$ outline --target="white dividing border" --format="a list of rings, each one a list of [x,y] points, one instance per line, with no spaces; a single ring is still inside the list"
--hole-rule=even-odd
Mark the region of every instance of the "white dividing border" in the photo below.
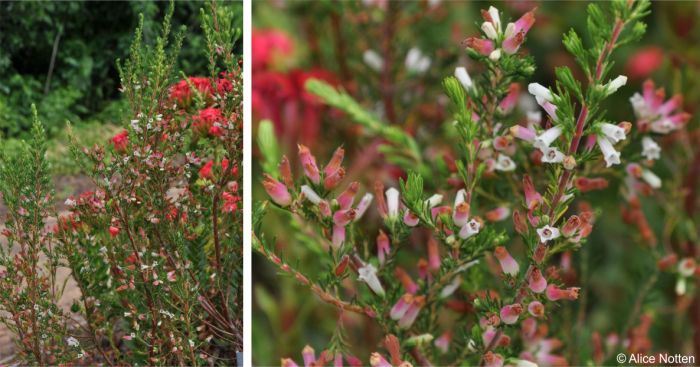
[[[252,0],[243,0],[243,7],[243,95],[243,191],[243,300],[243,349],[244,361],[243,366],[252,366],[252,267],[251,263],[252,257],[251,235],[252,231],[252,146],[252,109],[251,105],[252,87],[252,9]]]

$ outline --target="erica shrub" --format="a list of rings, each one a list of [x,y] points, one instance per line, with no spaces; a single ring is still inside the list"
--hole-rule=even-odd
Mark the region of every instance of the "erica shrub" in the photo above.
[[[402,170],[397,181],[379,180],[367,189],[358,182],[345,182],[344,150],[340,146],[331,157],[317,157],[305,145],[299,145],[297,157],[276,157],[275,136],[267,122],[259,125],[259,147],[264,158],[262,184],[270,200],[260,204],[254,214],[254,249],[325,302],[336,307],[341,316],[330,343],[319,356],[309,345],[302,352],[304,365],[456,365],[517,366],[609,363],[617,352],[649,351],[650,316],[641,312],[648,289],[628,301],[632,310],[622,330],[598,330],[589,335],[593,349],[579,354],[579,330],[586,320],[585,305],[575,309],[567,306],[586,298],[588,291],[576,271],[587,271],[588,262],[573,255],[586,246],[597,222],[617,213],[601,213],[589,202],[610,187],[619,188],[627,220],[652,237],[638,198],[654,194],[663,185],[657,173],[669,162],[660,162],[660,138],[683,132],[691,116],[683,111],[680,97],[668,98],[649,81],[641,93],[629,96],[635,113],[625,121],[612,121],[607,112],[607,99],[627,83],[627,76],[611,75],[611,55],[621,46],[636,42],[646,30],[642,19],[648,12],[649,2],[615,1],[603,7],[589,4],[586,37],[571,29],[563,35],[563,44],[579,65],[578,79],[569,67],[555,68],[556,82],[549,87],[529,81],[537,62],[524,51],[525,37],[537,20],[534,9],[508,23],[494,6],[482,11],[481,35],[465,39],[466,52],[484,70],[473,77],[461,66],[441,84],[453,110],[443,134],[419,138],[397,124],[387,123],[353,100],[349,94],[317,79],[306,83],[306,89],[359,124],[367,135],[381,138],[382,158]],[[281,212],[295,241],[318,255],[313,269],[295,265],[264,233],[267,212]],[[347,340],[343,313],[359,313],[371,330],[382,334],[378,351],[360,360],[353,356],[354,345]],[[686,292],[685,284],[698,278],[693,258],[676,270],[671,259],[664,268],[683,281],[676,291]],[[538,110],[522,114],[516,108],[521,88],[527,90],[537,102]],[[610,342],[603,347],[600,333],[608,333]],[[660,261],[666,249],[649,254]],[[448,152],[443,157],[430,153],[438,148]],[[653,264],[641,271],[656,273],[658,268]],[[283,359],[282,365],[297,365],[292,359]]]
[[[30,306],[35,301],[34,311],[26,316],[29,326],[2,319],[17,325],[23,362],[43,364],[71,363],[122,365],[170,365],[235,364],[235,352],[242,350],[242,273],[240,164],[242,153],[242,74],[239,57],[232,52],[241,32],[235,26],[233,8],[212,3],[202,13],[203,28],[207,41],[209,76],[175,78],[177,54],[185,35],[184,29],[171,36],[172,5],[165,18],[162,31],[153,44],[143,43],[141,25],[136,32],[129,59],[119,64],[122,94],[128,100],[131,116],[123,131],[106,140],[105,144],[82,148],[74,140],[71,152],[92,180],[94,190],[67,199],[68,213],[62,213],[52,228],[43,228],[48,217],[54,216],[41,144],[35,143],[22,158],[32,164],[14,165],[7,175],[27,178],[3,181],[11,220],[5,235],[27,249],[15,256],[27,270],[21,282],[15,282],[15,291],[24,293]],[[56,309],[58,293],[53,275],[57,266],[67,267],[80,290],[80,298],[75,301],[68,315]],[[48,342],[28,340],[23,329],[50,336]],[[23,313],[10,308],[11,321]],[[41,127],[37,124],[35,141],[41,139]],[[12,306],[11,293],[1,303]],[[9,263],[9,254],[2,261]]]

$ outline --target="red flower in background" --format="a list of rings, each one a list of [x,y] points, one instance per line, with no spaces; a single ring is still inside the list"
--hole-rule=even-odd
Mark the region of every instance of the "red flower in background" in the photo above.
[[[221,125],[224,121],[220,108],[214,108],[210,107],[201,110],[197,116],[195,116],[192,126],[195,131],[201,134],[205,134],[208,133],[215,136],[220,136],[223,132]]]
[[[314,78],[320,79],[337,86],[338,81],[334,74],[327,70],[316,68],[310,70],[294,69],[287,71],[281,71],[273,70],[274,58],[278,55],[288,55],[293,52],[293,44],[289,37],[281,31],[275,30],[258,30],[253,32],[253,68],[252,105],[254,115],[256,119],[268,119],[273,121],[279,136],[284,137],[287,146],[294,146],[296,142],[311,144],[317,139],[320,127],[323,105],[316,97],[305,90],[304,85],[308,79]]]
[[[293,50],[293,41],[283,32],[272,28],[267,30],[253,30],[252,35],[252,66],[254,71],[268,68],[273,61],[276,55],[285,56],[291,54]]]
[[[172,86],[170,90],[170,98],[181,106],[189,104],[193,96],[193,93],[190,87],[190,82],[198,91],[198,92],[207,97],[211,95],[213,91],[212,89],[212,85],[209,79],[204,77],[190,77],[186,80],[182,80]]]
[[[646,78],[651,74],[662,66],[664,59],[664,50],[657,46],[649,46],[636,51],[629,59],[626,65],[626,72],[627,76],[633,79],[642,79]]]
[[[126,149],[126,147],[128,143],[128,133],[125,129],[123,131],[117,134],[113,137],[110,140],[110,141],[114,147],[115,150],[120,152]]]

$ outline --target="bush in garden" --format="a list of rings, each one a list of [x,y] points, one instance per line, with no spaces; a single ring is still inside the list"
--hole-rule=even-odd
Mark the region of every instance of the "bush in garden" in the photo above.
[[[43,130],[36,122],[33,143],[14,158],[3,158],[3,197],[10,211],[5,237],[22,250],[15,254],[3,253],[1,259],[7,273],[3,279],[2,306],[10,315],[1,319],[16,332],[20,361],[44,365],[62,363],[125,365],[171,365],[234,364],[236,351],[242,350],[241,223],[239,172],[241,159],[242,79],[240,59],[232,52],[241,32],[235,26],[233,8],[211,4],[209,12],[201,12],[207,43],[209,77],[189,77],[173,84],[175,62],[185,29],[172,36],[170,26],[173,6],[165,17],[162,32],[152,46],[142,43],[142,26],[137,29],[129,60],[120,64],[121,89],[130,106],[131,119],[124,129],[103,145],[80,149],[76,141],[71,151],[93,181],[94,190],[66,200],[70,213],[59,216],[53,228],[43,228],[47,218],[54,217],[43,147]],[[82,295],[67,313],[56,307],[62,289],[53,276],[58,266],[67,266]]]
[[[445,78],[442,86],[453,107],[449,158],[428,162],[426,158],[431,142],[424,146],[399,126],[387,124],[365,110],[346,93],[318,80],[307,82],[306,89],[349,116],[368,132],[385,140],[381,148],[386,160],[407,172],[398,182],[377,182],[374,188],[363,190],[358,182],[345,182],[342,147],[331,157],[315,157],[308,148],[300,144],[298,162],[304,173],[295,174],[291,158],[276,158],[275,136],[266,122],[259,127],[259,147],[265,159],[262,183],[271,200],[258,206],[254,215],[253,248],[338,311],[362,314],[384,334],[382,348],[368,358],[371,365],[528,365],[605,364],[618,352],[649,352],[650,315],[639,313],[649,289],[643,289],[630,304],[629,320],[623,330],[602,330],[592,335],[592,353],[577,362],[569,360],[576,346],[568,336],[562,305],[586,296],[587,290],[577,283],[573,252],[584,246],[596,223],[610,213],[597,213],[587,201],[602,189],[618,186],[627,205],[622,216],[652,240],[639,198],[657,194],[662,184],[656,173],[667,169],[668,160],[660,160],[661,141],[683,140],[690,115],[682,111],[681,97],[666,98],[662,89],[656,90],[651,80],[630,100],[636,114],[627,121],[609,121],[605,100],[626,83],[626,77],[611,75],[611,54],[621,46],[640,39],[646,28],[641,20],[648,12],[649,2],[614,1],[606,11],[596,4],[588,5],[588,35],[583,39],[572,29],[562,39],[583,73],[579,81],[568,67],[556,68],[557,81],[551,88],[529,82],[527,89],[545,113],[516,114],[519,84],[534,72],[535,62],[520,48],[536,18],[532,10],[513,23],[506,23],[494,7],[483,11],[482,35],[465,40],[468,55],[483,66],[484,72],[472,78],[464,67],[456,68],[454,77]],[[316,273],[291,264],[262,233],[265,214],[272,209],[288,214],[293,237],[320,254]],[[688,243],[681,256],[667,248],[650,252],[660,263],[643,271],[665,271],[678,278],[676,294],[683,295],[695,286],[698,271],[695,265],[692,236],[684,227],[673,235]],[[363,365],[353,354],[353,345],[348,345],[340,322],[326,351],[317,356],[310,346],[302,351],[304,365],[342,364]],[[371,223],[369,212],[377,210],[382,223]],[[667,203],[669,211],[681,209],[674,200]],[[601,332],[610,332],[606,347],[601,341]],[[296,365],[289,358],[282,365]],[[656,285],[652,276],[647,288]]]

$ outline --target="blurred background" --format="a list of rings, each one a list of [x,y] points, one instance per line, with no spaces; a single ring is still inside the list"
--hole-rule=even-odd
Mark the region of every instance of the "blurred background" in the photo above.
[[[127,1],[123,2],[83,2],[79,1],[41,2],[3,1],[0,5],[0,135],[4,140],[4,149],[11,149],[15,139],[25,137],[31,126],[30,105],[36,104],[40,118],[56,145],[50,150],[56,171],[74,171],[62,150],[66,121],[70,121],[79,136],[86,137],[88,146],[97,141],[102,142],[115,130],[113,125],[123,120],[126,105],[119,92],[119,78],[115,60],[128,58],[130,44],[141,13],[144,18],[144,41],[153,42],[157,36],[168,2]],[[185,25],[188,31],[184,40],[177,68],[187,75],[202,75],[206,73],[205,41],[200,25],[200,8],[206,4],[200,1],[177,1],[173,20],[173,30]],[[242,6],[232,2],[229,6]]]
[[[347,182],[359,180],[364,188],[370,188],[377,178],[393,183],[405,173],[382,160],[377,137],[368,136],[345,115],[325,107],[302,87],[307,78],[321,78],[348,91],[356,100],[389,123],[400,125],[424,143],[426,157],[439,156],[448,113],[440,82],[458,66],[465,66],[473,76],[480,73],[479,66],[468,59],[461,44],[466,37],[479,34],[480,10],[495,4],[513,21],[536,6],[536,23],[529,33],[523,48],[534,57],[537,69],[531,81],[551,86],[556,66],[567,65],[581,75],[573,59],[562,46],[562,33],[573,27],[585,40],[586,2],[505,1],[493,4],[485,2],[423,1],[400,3],[367,0],[360,2],[319,1],[315,2],[257,1],[253,3],[253,106],[254,130],[262,119],[272,119],[284,153],[295,163],[297,141],[309,146],[321,165],[326,163],[336,147],[342,144],[346,151]],[[604,220],[598,222],[586,246],[574,255],[574,275],[587,291],[581,301],[563,306],[558,312],[563,316],[564,342],[571,351],[570,364],[582,364],[591,359],[591,335],[595,330],[605,337],[637,325],[640,321],[628,319],[633,309],[654,319],[649,334],[650,350],[692,353],[693,345],[688,315],[693,293],[678,298],[674,292],[675,277],[663,273],[650,279],[657,265],[650,246],[633,227],[623,222],[620,209],[625,205],[616,184],[603,191],[585,197]],[[608,115],[615,121],[635,121],[629,98],[648,77],[666,89],[667,95],[682,93],[686,111],[693,113],[700,98],[697,82],[700,70],[700,2],[653,2],[646,35],[640,43],[618,49],[611,75],[626,74],[629,82],[606,104]],[[306,343],[320,351],[327,347],[339,319],[336,309],[322,302],[294,280],[282,275],[261,256],[253,255],[253,359],[257,365],[276,365],[282,356],[298,358]],[[667,161],[658,166],[665,185],[659,201],[643,200],[644,210],[662,249],[695,249],[694,228],[698,222],[694,212],[683,213],[681,192],[690,172],[688,168],[697,150],[697,118],[693,118],[687,129],[693,133],[674,138],[679,144],[664,149]],[[267,237],[290,264],[310,275],[324,271],[316,252],[297,237],[289,220],[272,210],[261,226]],[[342,314],[350,349],[366,362],[370,353],[377,350],[382,334],[361,316]],[[253,161],[254,200],[267,200],[262,184],[258,155]],[[523,110],[533,109],[534,100],[524,94],[519,103]],[[693,229],[677,236],[677,226],[688,226]],[[651,283],[649,291],[638,301],[638,295]],[[381,222],[371,216],[364,224]]]

